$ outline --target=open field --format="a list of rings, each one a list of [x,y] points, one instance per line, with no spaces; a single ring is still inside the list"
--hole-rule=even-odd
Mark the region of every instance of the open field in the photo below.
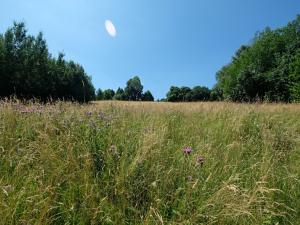
[[[98,102],[88,105],[79,105],[68,103],[58,103],[54,105],[22,104],[3,101],[0,105],[0,224],[205,224],[232,225],[255,224],[260,225],[291,224],[300,225],[300,105],[292,104],[244,104],[222,103],[156,103]]]

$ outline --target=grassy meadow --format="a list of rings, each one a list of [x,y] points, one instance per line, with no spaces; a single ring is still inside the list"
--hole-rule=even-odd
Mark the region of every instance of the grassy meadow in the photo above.
[[[59,102],[55,104],[43,105],[32,103],[24,105],[18,102],[2,101],[0,105],[0,224],[170,224],[263,225],[300,224],[300,104],[245,104],[223,103],[173,103],[111,102],[96,102],[86,105]]]

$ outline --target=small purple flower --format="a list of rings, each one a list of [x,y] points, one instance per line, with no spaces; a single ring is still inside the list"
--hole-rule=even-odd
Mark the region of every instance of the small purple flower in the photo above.
[[[91,112],[86,112],[87,117],[88,116],[92,116],[92,112],[90,111]]]
[[[202,166],[204,162],[204,157],[202,156],[197,156],[196,160],[197,164]]]
[[[183,153],[189,155],[187,154],[191,154],[193,150],[192,149],[191,147],[186,147],[183,149]]]
[[[105,114],[103,112],[99,112],[98,115],[98,116],[101,120],[105,120]]]

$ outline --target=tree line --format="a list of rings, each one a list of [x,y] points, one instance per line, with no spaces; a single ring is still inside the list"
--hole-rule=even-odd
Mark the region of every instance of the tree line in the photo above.
[[[0,34],[0,98],[12,96],[23,99],[28,99],[35,98],[43,101],[60,99],[67,100],[72,100],[82,102],[93,100],[95,96],[95,90],[90,78],[85,72],[82,66],[72,61],[65,61],[64,54],[60,53],[57,59],[49,53],[46,42],[41,32],[36,36],[28,35],[24,23],[14,23],[13,27],[9,28],[4,34]]]
[[[183,102],[202,101],[207,101],[212,100],[211,94],[211,90],[209,88],[202,86],[197,86],[191,89],[191,88],[183,86],[184,87],[180,87],[172,86],[167,94],[167,95],[165,100],[171,102]]]
[[[139,77],[137,76],[136,76],[131,79],[127,81],[126,87],[124,89],[119,87],[115,93],[115,91],[111,89],[107,89],[103,91],[100,89],[97,90],[96,95],[96,100],[109,100],[130,101],[154,101],[154,98],[152,94],[149,90],[143,93],[143,85],[142,85]]]
[[[219,70],[216,76],[217,82],[213,88],[209,89],[205,87],[196,87],[192,89],[187,87],[171,87],[166,97],[166,101],[176,102],[179,101],[212,101],[225,100],[241,102],[269,101],[272,102],[300,102],[300,15],[295,20],[289,23],[285,27],[273,30],[268,28],[261,32],[257,32],[250,45],[243,45],[237,50],[230,63]]]
[[[15,23],[12,27],[7,29],[5,33],[0,35],[0,98],[13,96],[22,99],[30,99],[34,98],[42,101],[55,100],[59,99],[64,100],[68,100],[82,102],[87,102],[93,100],[116,100],[139,101],[154,101],[154,97],[150,91],[143,92],[143,86],[138,76],[134,77],[127,82],[127,86],[123,89],[119,87],[116,92],[111,89],[104,90],[98,89],[96,93],[90,77],[85,72],[82,66],[72,61],[65,61],[63,53],[59,53],[57,59],[49,53],[46,41],[41,32],[36,36],[28,35],[26,28],[24,23]]]
[[[297,18],[282,28],[272,30],[268,28],[261,32],[257,32],[250,45],[243,45],[237,50],[230,63],[217,72],[216,77],[217,82],[212,89],[203,86],[189,87],[181,87],[171,86],[163,101],[177,102],[206,101],[217,101],[226,100],[244,102],[264,101],[279,102],[300,102],[300,15]],[[61,52],[56,59],[49,53],[46,42],[40,32],[36,37],[28,35],[24,23],[14,23],[13,27],[8,29],[4,34],[0,34],[0,97],[14,96],[27,99],[36,98],[45,101],[49,99],[62,99],[83,102],[94,100],[154,101],[154,97],[150,91],[143,92],[143,86],[138,76],[127,81],[125,88],[119,88],[115,91],[111,89],[104,90],[98,89],[96,93],[90,77],[86,74],[82,66],[72,61],[66,61]]]
[[[268,101],[275,102],[279,101],[286,102],[293,102],[300,101],[300,15],[295,20],[289,23],[285,27],[273,30],[269,28],[257,33],[250,45],[244,45],[239,48],[229,64],[223,67],[217,74],[217,83],[213,89],[221,93],[222,99],[227,99],[233,101],[245,101],[250,102],[257,101]]]

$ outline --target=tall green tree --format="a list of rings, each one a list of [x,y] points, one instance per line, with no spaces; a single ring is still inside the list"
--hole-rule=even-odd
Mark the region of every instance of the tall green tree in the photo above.
[[[268,27],[263,31],[256,34],[251,45],[247,46],[243,46],[238,50],[230,63],[222,68],[217,74],[217,86],[221,91],[225,99],[236,101],[255,101],[259,100],[292,102],[293,101],[298,101],[299,79],[300,74],[297,68],[299,50],[300,48],[300,15],[295,20],[291,22],[285,27],[273,30]]]
[[[183,99],[180,101],[188,102],[192,101],[192,92],[191,88],[183,86],[183,87],[180,88],[180,99]]]
[[[114,99],[117,100],[121,101],[126,100],[126,98],[125,93],[123,89],[119,87],[116,92],[114,96]]]
[[[137,76],[136,76],[131,79],[127,81],[127,86],[125,88],[125,95],[127,100],[132,101],[137,101],[141,100],[143,91],[143,85],[142,85],[139,77]]]
[[[154,101],[154,98],[151,92],[149,90],[147,91],[144,93],[143,93],[142,97],[142,101]]]
[[[211,92],[207,87],[199,86],[195,86],[191,91],[191,100],[194,101],[208,101],[210,100],[210,96]]]
[[[113,100],[113,99],[115,95],[115,94],[114,90],[110,89],[106,89],[108,90],[104,90],[103,93],[103,100]]]
[[[81,102],[93,100],[95,95],[95,91],[90,77],[85,72],[82,66],[72,61],[68,62],[64,60],[64,55],[62,54],[56,59],[50,55],[46,42],[41,31],[36,37],[28,35],[24,23],[14,23],[13,27],[9,28],[4,35],[0,35],[0,97],[7,97],[14,95],[17,97],[26,99],[35,98],[45,101],[49,99],[60,99],[80,101]]]
[[[299,49],[293,58],[289,68],[290,70],[290,74],[289,76],[291,84],[289,87],[290,92],[292,101],[300,102],[300,49]]]
[[[220,101],[224,100],[223,97],[223,93],[221,88],[216,85],[211,89],[210,100],[213,101]]]
[[[96,92],[96,100],[103,100],[104,96],[103,95],[103,91],[99,88]]]
[[[171,86],[169,92],[167,94],[167,101],[172,102],[178,102],[183,100],[182,97],[181,93],[181,89],[180,88],[175,86]]]

